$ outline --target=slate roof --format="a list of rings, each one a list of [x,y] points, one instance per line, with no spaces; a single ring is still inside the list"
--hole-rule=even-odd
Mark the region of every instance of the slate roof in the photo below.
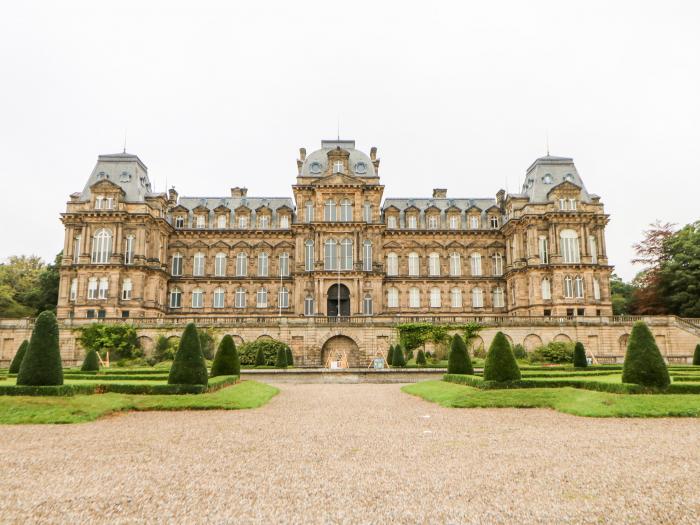
[[[124,152],[113,154],[99,155],[98,160],[80,196],[80,201],[88,201],[91,197],[90,187],[101,180],[107,180],[121,187],[125,193],[125,200],[129,202],[142,202],[146,196],[155,195],[152,191],[145,164],[134,154]]]
[[[327,156],[328,152],[339,147],[349,152],[349,162],[350,174],[356,176],[365,178],[372,177],[377,177],[375,169],[369,156],[360,150],[355,149],[355,140],[322,140],[321,149],[314,151],[307,155],[302,165],[300,177],[320,177],[325,175],[328,164],[328,160]],[[365,172],[355,171],[355,169],[359,164],[363,164]],[[312,164],[319,164],[318,172],[312,171]]]
[[[527,170],[521,193],[534,203],[549,202],[547,194],[556,186],[564,182],[568,179],[574,184],[582,189],[581,198],[582,202],[591,202],[591,196],[587,191],[583,182],[577,171],[572,158],[547,155],[536,159]],[[548,176],[551,177],[551,182],[547,182]]]

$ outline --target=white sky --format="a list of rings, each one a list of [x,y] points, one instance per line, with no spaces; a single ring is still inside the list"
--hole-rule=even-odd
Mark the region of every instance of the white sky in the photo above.
[[[228,195],[230,186],[247,185],[250,195],[291,196],[299,147],[318,149],[322,138],[335,138],[338,118],[342,138],[355,138],[360,149],[378,146],[385,197],[429,196],[433,187],[447,187],[449,197],[492,197],[502,186],[518,192],[529,164],[544,153],[547,132],[552,155],[572,156],[588,190],[601,196],[611,220],[607,233],[609,259],[625,279],[634,276],[631,245],[655,218],[684,224],[698,219],[700,175],[700,3],[692,1],[470,2],[303,2],[287,2],[137,2],[3,2],[0,11],[0,256],[35,253],[50,260],[63,246],[63,230],[59,218],[70,193],[81,190],[100,154],[121,151],[126,129],[128,149],[144,161],[157,191],[174,184],[181,195]]]

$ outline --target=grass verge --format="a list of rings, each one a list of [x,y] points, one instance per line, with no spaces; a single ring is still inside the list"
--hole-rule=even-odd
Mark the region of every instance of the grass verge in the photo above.
[[[401,389],[406,393],[417,396],[445,407],[472,408],[549,408],[573,415],[589,417],[700,417],[700,395],[650,394],[646,395],[616,394],[570,388],[537,388],[502,390],[484,390],[442,381],[426,381],[405,386]]]

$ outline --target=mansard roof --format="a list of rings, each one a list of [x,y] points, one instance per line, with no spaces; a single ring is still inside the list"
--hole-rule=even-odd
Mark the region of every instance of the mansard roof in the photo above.
[[[321,148],[307,155],[302,164],[300,174],[301,177],[321,177],[325,175],[328,167],[328,153],[338,148],[347,151],[349,155],[348,163],[350,174],[363,178],[372,177],[377,177],[376,171],[373,162],[367,154],[355,148],[355,140],[339,140],[322,140]]]
[[[453,207],[459,208],[461,210],[466,210],[473,207],[483,210],[495,205],[497,200],[490,198],[457,198],[451,199],[429,198],[386,198],[381,209],[385,210],[393,206],[402,211],[412,207],[418,208],[419,210],[424,211],[432,207],[436,208],[443,212]]]
[[[565,182],[569,182],[581,188],[581,201],[590,203],[591,199],[577,170],[572,158],[547,155],[535,160],[526,172],[526,177],[520,194],[510,195],[514,197],[526,197],[533,203],[549,202],[549,194],[553,188]]]
[[[153,195],[145,164],[134,154],[123,152],[122,153],[99,155],[97,162],[80,195],[80,201],[89,201],[92,195],[91,188],[98,182],[106,180],[120,187],[124,192],[126,202],[143,202],[146,196]]]
[[[286,208],[293,209],[293,203],[291,198],[281,197],[251,197],[246,196],[242,197],[179,197],[178,204],[191,210],[200,206],[205,206],[210,209],[215,209],[221,206],[234,210],[242,206],[252,210],[257,210],[264,207],[269,208],[274,211],[280,208]]]

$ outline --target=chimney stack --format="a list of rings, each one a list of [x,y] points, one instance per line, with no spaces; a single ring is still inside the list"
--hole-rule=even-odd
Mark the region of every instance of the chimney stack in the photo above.
[[[178,193],[173,186],[168,191],[168,195],[170,203],[176,204],[178,199]]]
[[[245,197],[247,194],[247,188],[243,187],[233,187],[235,188],[231,188],[231,197]]]
[[[433,198],[438,199],[445,199],[447,194],[447,189],[441,188],[437,188],[433,189]]]

